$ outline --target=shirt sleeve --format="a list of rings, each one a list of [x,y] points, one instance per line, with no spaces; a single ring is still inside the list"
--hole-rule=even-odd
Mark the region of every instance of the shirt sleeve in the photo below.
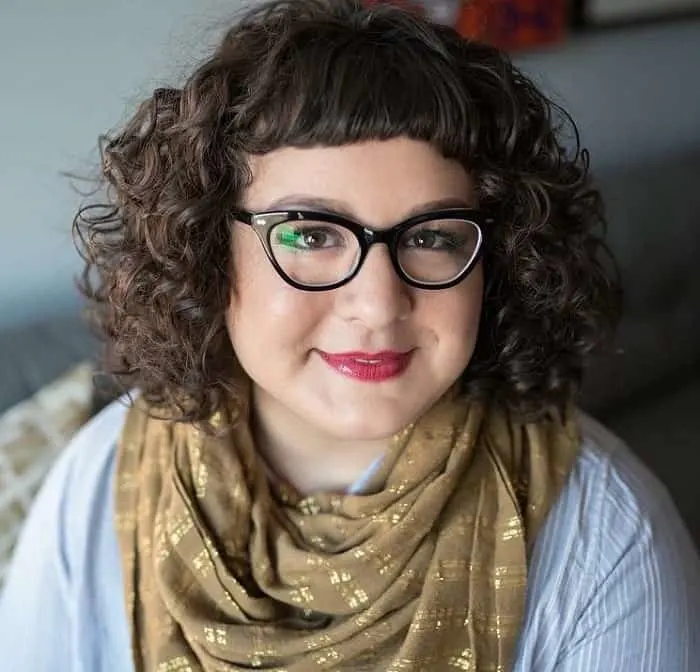
[[[579,481],[567,493],[548,527],[539,556],[546,565],[539,568],[538,594],[530,596],[530,617],[537,627],[523,643],[523,670],[535,672],[692,672],[700,669],[700,562],[697,551],[667,491],[623,445],[610,454],[585,461],[578,475]]]
[[[664,493],[656,498],[656,506],[643,517],[629,498],[608,497],[609,517],[601,530],[596,579],[567,645],[561,653],[555,672],[691,672],[700,669],[700,598],[698,594],[700,579],[696,552],[668,496]]]
[[[4,669],[28,672],[42,672],[52,670],[71,670],[70,606],[68,596],[69,579],[62,525],[63,507],[62,495],[69,471],[69,461],[63,458],[55,467],[37,496],[18,541],[0,601],[0,647]]]
[[[110,469],[114,456],[114,447],[125,413],[124,406],[114,404],[87,424],[61,454],[36,497],[19,538],[0,598],[0,657],[2,670],[27,672],[95,672],[108,669],[126,669],[118,659],[119,667],[112,667],[113,651],[104,652],[105,635],[113,619],[120,623],[120,613],[113,605],[104,602],[99,583],[110,583],[104,572],[115,573],[110,563],[105,561],[105,539],[115,536],[109,527],[109,503],[111,499]],[[128,654],[128,641],[124,635],[124,649]],[[111,660],[105,665],[105,655]]]

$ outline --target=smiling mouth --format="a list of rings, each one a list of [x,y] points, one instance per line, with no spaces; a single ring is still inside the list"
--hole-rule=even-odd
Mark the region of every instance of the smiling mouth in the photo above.
[[[344,376],[360,381],[377,383],[397,378],[403,374],[408,367],[412,358],[413,350],[405,352],[391,351],[384,351],[376,353],[353,352],[339,353],[330,353],[319,351],[321,358],[334,370]]]

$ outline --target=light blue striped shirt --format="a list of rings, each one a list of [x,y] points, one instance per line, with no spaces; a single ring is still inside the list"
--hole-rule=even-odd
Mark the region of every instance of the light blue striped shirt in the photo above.
[[[700,670],[700,563],[695,549],[665,489],[614,436],[590,418],[580,416],[583,439],[581,454],[537,541],[530,566],[526,614],[516,655],[515,672],[691,672]],[[60,458],[37,499],[24,530],[0,602],[0,661],[7,672],[131,672],[129,632],[123,604],[120,562],[113,522],[112,486],[116,440],[124,419],[125,407],[114,403],[84,428]]]

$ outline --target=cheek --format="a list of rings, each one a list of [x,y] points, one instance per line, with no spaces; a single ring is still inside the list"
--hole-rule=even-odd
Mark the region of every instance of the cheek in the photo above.
[[[483,302],[483,269],[479,265],[463,283],[443,293],[437,292],[435,296],[427,296],[424,320],[426,324],[433,325],[433,332],[446,357],[462,361],[465,357],[470,358],[476,343]]]
[[[243,359],[253,352],[273,357],[281,351],[279,346],[284,346],[285,351],[303,350],[324,318],[326,311],[322,304],[324,296],[301,292],[291,287],[281,279],[261,249],[244,240],[234,255],[234,265],[227,320],[231,340],[235,351]]]

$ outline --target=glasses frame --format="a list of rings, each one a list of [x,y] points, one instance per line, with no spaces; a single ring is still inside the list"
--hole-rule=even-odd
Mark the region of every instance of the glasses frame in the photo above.
[[[255,212],[239,209],[234,212],[235,219],[251,227],[257,235],[269,260],[282,279],[294,288],[304,291],[327,291],[336,289],[350,282],[360,272],[371,246],[378,244],[387,245],[394,270],[403,282],[418,289],[435,290],[447,289],[460,283],[476,266],[483,252],[486,226],[493,224],[494,220],[482,210],[467,208],[448,208],[419,214],[406,219],[387,229],[375,229],[359,223],[343,215],[310,209],[289,209]],[[352,271],[340,281],[321,285],[308,285],[300,283],[287,275],[275,258],[270,240],[272,229],[277,226],[291,221],[305,221],[322,222],[338,225],[348,230],[356,236],[360,250],[358,259]],[[475,226],[479,234],[477,248],[471,260],[459,274],[448,281],[440,283],[429,283],[417,281],[403,271],[399,262],[397,247],[403,232],[415,225],[441,219],[459,219],[469,222]]]

